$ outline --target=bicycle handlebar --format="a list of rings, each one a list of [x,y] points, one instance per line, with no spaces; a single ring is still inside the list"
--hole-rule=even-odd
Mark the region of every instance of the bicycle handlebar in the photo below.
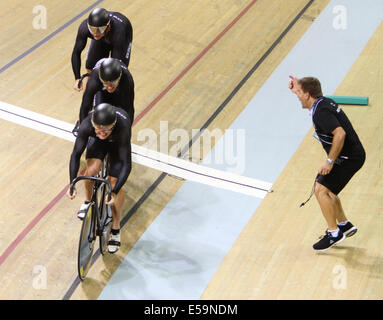
[[[80,176],[78,177],[77,177],[71,182],[70,187],[70,195],[74,194],[73,193],[73,190],[76,183],[81,180],[90,180],[102,182],[106,184],[107,186],[107,191],[108,201],[112,200],[111,199],[111,189],[112,191],[111,185],[108,179],[98,178],[100,177],[86,176]]]

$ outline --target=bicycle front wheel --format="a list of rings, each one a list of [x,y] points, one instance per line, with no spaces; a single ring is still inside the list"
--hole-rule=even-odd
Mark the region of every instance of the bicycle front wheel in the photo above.
[[[92,201],[89,205],[87,212],[83,220],[80,236],[78,254],[78,274],[80,279],[84,280],[87,274],[91,264],[92,256],[94,247],[94,243],[96,238],[95,229],[94,204]]]

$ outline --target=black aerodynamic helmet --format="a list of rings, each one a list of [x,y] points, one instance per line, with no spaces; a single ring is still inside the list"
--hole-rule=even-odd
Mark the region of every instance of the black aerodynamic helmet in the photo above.
[[[104,33],[108,26],[110,22],[110,19],[109,12],[103,8],[96,8],[89,14],[88,18],[88,22],[87,20],[89,30],[94,33]]]
[[[117,119],[115,107],[110,104],[106,103],[101,103],[95,107],[92,116],[92,121],[93,125],[106,126],[110,125],[115,124],[115,123]]]
[[[102,8],[94,8],[96,9],[92,10],[88,17],[88,23],[90,26],[97,27],[107,26],[110,22],[110,18],[109,13],[106,9]]]
[[[101,63],[99,71],[99,77],[102,82],[112,82],[120,79],[120,78],[122,74],[122,69],[120,61],[117,59],[111,58],[107,58]]]

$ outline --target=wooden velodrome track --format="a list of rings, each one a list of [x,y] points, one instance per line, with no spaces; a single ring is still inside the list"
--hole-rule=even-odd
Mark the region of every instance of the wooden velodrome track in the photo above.
[[[311,245],[320,230],[324,229],[324,222],[315,199],[308,203],[303,211],[296,207],[311,188],[313,176],[323,157],[323,150],[313,142],[310,131],[273,187],[277,192],[264,200],[231,249],[201,298],[206,299],[383,299],[383,257],[381,246],[383,223],[381,170],[383,137],[379,131],[383,113],[382,77],[383,29],[381,24],[335,94],[352,96],[354,91],[371,98],[369,107],[347,107],[346,111],[363,140],[368,156],[365,166],[342,193],[343,206],[360,229],[356,236],[324,255],[314,254]],[[328,3],[330,0],[256,0],[222,0],[216,1],[194,0],[154,1],[132,0],[103,0],[97,6],[126,14],[133,24],[134,32],[130,69],[135,81],[135,115],[132,142],[136,144],[138,131],[149,127],[159,133],[159,119],[169,121],[169,130],[176,128],[194,129],[202,127],[228,95],[306,5],[310,4],[294,25],[222,111],[209,125],[209,129],[219,128],[223,130],[231,124]],[[82,201],[82,190],[73,202],[64,196],[68,183],[68,163],[73,144],[69,142],[1,119],[0,238],[0,299],[63,299],[72,285],[71,299],[97,299],[101,291],[128,252],[183,183],[167,175],[146,198],[147,191],[162,173],[136,164],[124,189],[127,193],[125,212],[132,216],[122,229],[123,246],[117,254],[98,258],[83,283],[76,285],[76,261],[78,238],[81,225],[75,214]],[[0,68],[12,62],[0,75],[0,101],[71,123],[76,121],[82,95],[74,91],[70,58],[78,25],[87,15],[95,1],[16,0],[0,2],[1,22],[8,29],[0,34]],[[47,10],[47,30],[37,30],[32,27],[33,7],[43,5]],[[333,284],[337,265],[347,269],[347,290],[335,289]],[[82,12],[81,16],[18,60],[14,60]],[[45,269],[47,279],[45,288],[36,287],[36,275]],[[144,202],[136,205],[144,195]]]

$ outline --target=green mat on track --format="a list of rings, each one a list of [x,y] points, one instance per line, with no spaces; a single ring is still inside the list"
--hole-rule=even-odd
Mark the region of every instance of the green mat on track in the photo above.
[[[359,105],[368,105],[369,100],[368,97],[349,96],[325,96],[335,101],[336,103],[340,104]]]

